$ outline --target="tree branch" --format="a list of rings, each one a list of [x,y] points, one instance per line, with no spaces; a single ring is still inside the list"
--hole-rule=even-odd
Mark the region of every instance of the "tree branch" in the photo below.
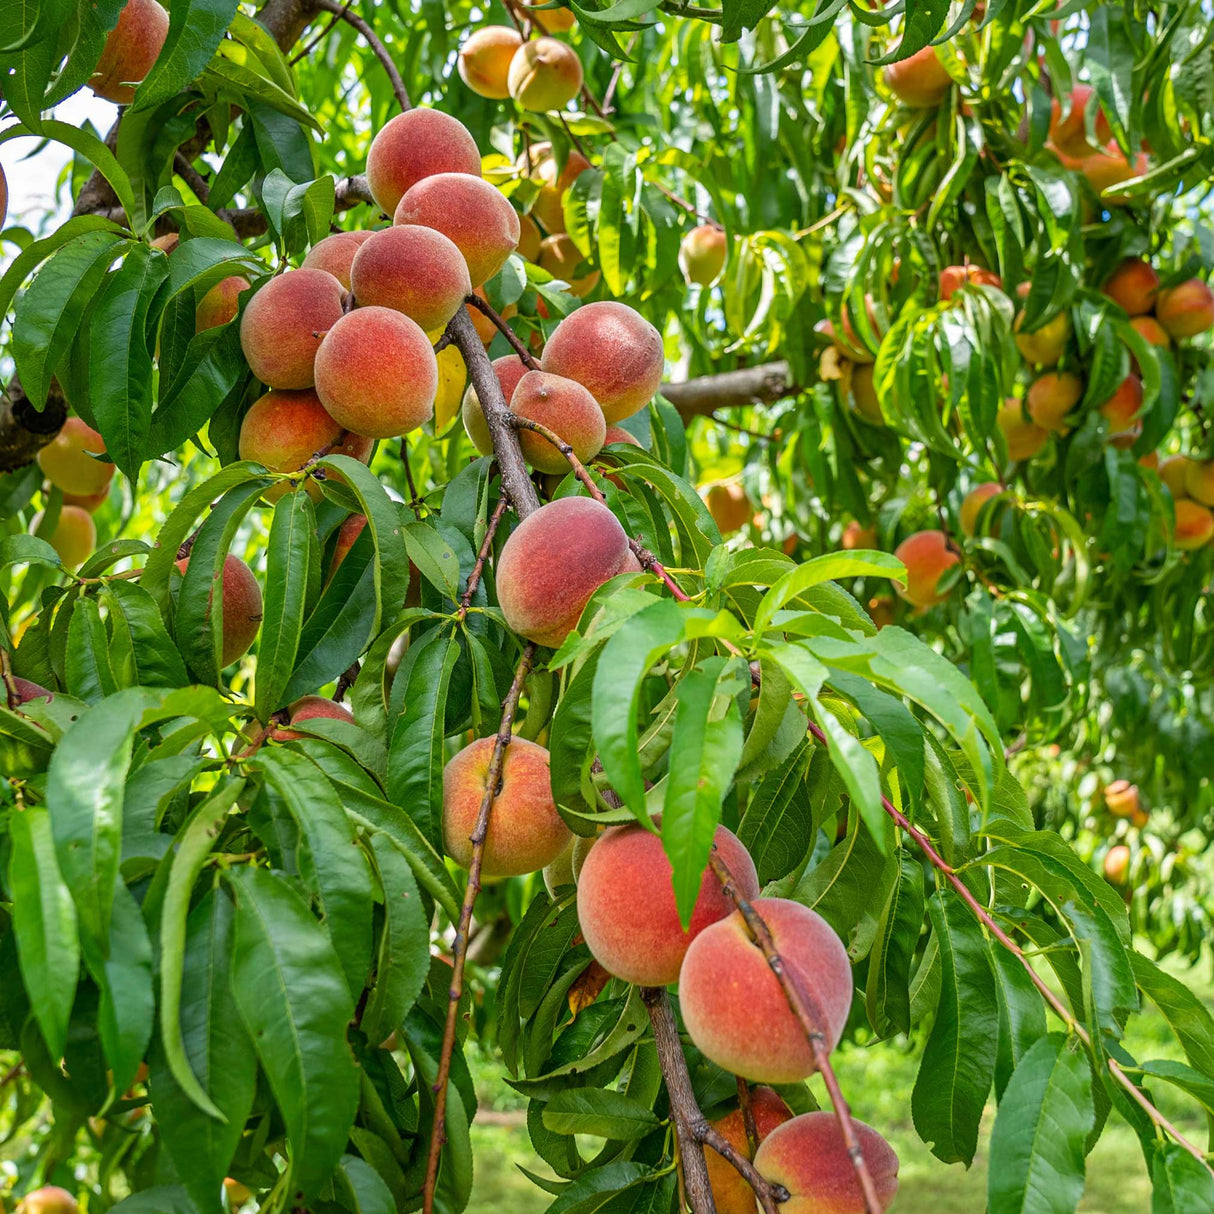
[[[474,293],[466,297],[466,303],[476,308],[489,319],[506,338],[519,358],[529,370],[540,370],[540,364],[531,354],[503,317],[484,299]]]
[[[382,65],[388,77],[395,96],[402,111],[409,111],[411,104],[403,80],[389,52],[373,29],[362,17],[351,11],[348,4],[339,3],[338,0],[311,0],[315,7],[334,14],[357,30],[366,41]]]
[[[685,419],[712,414],[716,409],[759,404],[770,404],[796,393],[799,389],[792,383],[788,362],[779,361],[700,377],[680,383],[662,384],[661,392]]]
[[[32,462],[42,448],[51,442],[62,426],[67,416],[66,401],[56,382],[52,382],[45,406],[41,412],[36,409],[25,394],[18,377],[14,375],[0,399],[0,473],[13,471]]]

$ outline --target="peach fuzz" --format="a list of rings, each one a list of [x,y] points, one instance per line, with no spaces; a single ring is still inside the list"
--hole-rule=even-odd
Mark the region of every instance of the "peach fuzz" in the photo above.
[[[17,1206],[17,1214],[77,1214],[79,1207],[77,1201],[68,1191],[56,1186],[44,1186],[27,1195]]]
[[[1100,406],[1099,411],[1110,423],[1111,429],[1115,431],[1123,431],[1134,421],[1142,407],[1144,395],[1141,379],[1136,374],[1130,374],[1125,378],[1112,395]]]
[[[1065,435],[1071,428],[1066,419],[1082,398],[1084,389],[1083,381],[1076,375],[1068,372],[1048,372],[1034,381],[1027,392],[1026,405],[1029,416],[1035,424],[1045,430]]]
[[[288,709],[288,721],[293,724],[317,720],[331,719],[353,723],[354,718],[350,710],[342,704],[317,695],[307,695],[294,702]],[[280,726],[274,729],[271,736],[278,741],[287,741],[300,739],[308,735],[299,731]]]
[[[555,9],[538,9],[527,14],[529,18],[537,23],[548,34],[567,32],[575,23],[575,14],[567,8],[557,8]],[[523,0],[524,7],[530,9],[544,0]]]
[[[696,1047],[711,1061],[733,1073],[761,1082],[797,1082],[816,1073],[811,1047],[761,949],[752,941],[741,913],[736,911],[702,930],[688,948],[679,976],[680,1004],[688,1033]],[[781,898],[756,898],[751,903],[766,924],[791,982],[819,1011],[827,1049],[834,1050],[845,1027],[853,996],[853,977],[845,946],[825,919],[803,905]]]
[[[384,306],[401,312],[427,331],[443,328],[460,307],[472,288],[467,264],[459,249],[448,237],[428,227],[406,225],[375,232],[357,251],[350,270],[351,289],[358,306]]]
[[[606,427],[604,446],[618,443],[643,448],[643,444],[630,432],[622,427],[615,425]]]
[[[228,276],[210,288],[202,297],[198,304],[196,315],[196,332],[202,332],[231,322],[239,312],[239,297],[241,293],[250,289],[250,283],[242,276]]]
[[[768,1181],[782,1185],[790,1194],[789,1201],[780,1205],[781,1214],[865,1214],[866,1202],[834,1112],[822,1110],[800,1115],[774,1129],[760,1146],[754,1160],[755,1167]],[[899,1160],[892,1147],[871,1126],[852,1118],[862,1157],[872,1179],[882,1211],[889,1209],[897,1193]]]
[[[311,248],[301,264],[301,268],[322,270],[334,276],[348,292],[351,285],[350,276],[353,259],[363,244],[377,233],[373,230],[337,231],[323,238]]]
[[[450,239],[465,257],[472,286],[480,286],[499,271],[517,246],[521,233],[519,216],[507,199],[491,184],[481,178],[458,173],[442,173],[422,179],[409,189],[394,211],[395,225],[417,225],[434,229]]]
[[[904,590],[897,582],[894,587],[902,597],[917,607],[929,607],[944,601],[948,593],[939,594],[938,585],[941,577],[961,560],[959,554],[948,546],[948,537],[941,530],[925,530],[913,534],[902,541],[895,550],[894,556],[903,562],[907,570],[907,584]]]
[[[259,584],[246,563],[229,553],[224,560],[221,573],[222,635],[220,666],[225,668],[245,654],[251,646],[259,630],[263,612],[262,596]],[[176,561],[175,567],[184,577],[189,563],[189,557]]]
[[[928,45],[906,59],[887,65],[884,70],[885,82],[895,96],[904,104],[913,108],[930,108],[939,104],[947,94],[953,82],[940,60],[934,47]]]
[[[102,436],[79,417],[70,416],[50,443],[39,450],[36,458],[42,472],[50,483],[67,493],[88,497],[106,492],[115,472],[115,465],[92,458],[92,454],[104,454],[106,449]]]
[[[717,1214],[755,1214],[755,1193],[733,1166],[708,1146],[704,1155]],[[749,1095],[757,1142],[761,1144],[776,1127],[793,1118],[791,1110],[774,1090],[765,1086],[755,1086]],[[752,1159],[752,1154],[742,1110],[738,1108],[710,1123],[742,1158]]]
[[[1132,317],[1148,313],[1153,309],[1159,286],[1159,278],[1153,268],[1143,259],[1132,257],[1122,260],[1101,288],[1103,293]]]
[[[589,391],[574,381],[542,371],[529,371],[519,379],[510,399],[510,410],[519,417],[545,426],[570,445],[578,459],[584,464],[600,451],[605,441],[606,426],[601,409]],[[541,435],[523,429],[518,432],[520,446],[525,460],[537,471],[554,474],[567,472],[569,464],[560,451]]]
[[[476,94],[487,99],[502,100],[510,95],[507,79],[511,62],[515,53],[523,42],[522,36],[512,26],[490,25],[476,29],[464,42],[458,53],[457,68],[462,81]]]
[[[1076,84],[1069,95],[1066,118],[1062,117],[1062,102],[1056,97],[1052,100],[1049,136],[1060,152],[1069,157],[1083,157],[1108,144],[1112,136],[1108,122],[1100,108],[1096,106],[1095,131],[1097,142],[1096,148],[1087,140],[1086,123],[1087,110],[1094,91],[1089,85]]]
[[[464,394],[461,410],[464,427],[473,444],[482,455],[493,454],[492,442],[474,385],[470,384]],[[501,387],[504,400],[509,406],[518,383],[529,370],[516,355],[512,354],[494,359],[491,364]]]
[[[1071,321],[1069,313],[1063,310],[1033,331],[1023,331],[1024,312],[1017,313],[1014,324],[1014,338],[1018,349],[1027,362],[1038,365],[1052,366],[1058,362],[1064,351],[1071,332]]]
[[[939,274],[939,295],[942,301],[950,301],[957,291],[967,286],[982,286],[986,285],[1002,288],[1002,280],[999,275],[987,269],[973,265],[968,264],[959,266],[947,266]]]
[[[878,537],[876,529],[864,526],[856,520],[851,520],[844,529],[840,541],[841,548],[845,550],[872,550],[878,547]]]
[[[1194,278],[1159,292],[1155,307],[1156,319],[1172,338],[1177,339],[1191,337],[1209,330],[1214,324],[1214,293],[1203,280]]]
[[[740,529],[750,522],[754,514],[754,509],[741,485],[736,482],[719,482],[709,486],[703,491],[702,495],[709,512],[724,536]]]
[[[622,421],[647,405],[659,388],[664,368],[663,342],[659,331],[635,310],[612,300],[586,304],[564,318],[556,327],[544,350],[542,365],[546,371],[576,380],[589,390],[599,404],[608,423]]]
[[[658,988],[678,980],[690,946],[706,931],[729,915],[733,906],[710,869],[705,869],[688,928],[685,932],[679,919],[672,882],[672,868],[664,849],[661,837],[637,823],[609,828],[594,844],[584,862],[578,882],[577,904],[579,924],[592,955],[609,973],[627,982]],[[714,836],[719,856],[730,871],[743,895],[752,900],[758,896],[758,881],[752,859],[738,839],[728,829],[718,826]]]
[[[1200,460],[1187,459],[1184,470],[1185,477],[1184,482],[1185,495],[1206,506],[1214,506],[1214,460]]]
[[[273,473],[297,472],[317,453],[337,442],[343,429],[325,410],[314,389],[297,390],[272,390],[255,401],[242,420],[238,443],[238,454],[241,459],[259,462]],[[289,491],[289,483],[283,482],[267,490],[263,496],[270,502],[276,501]],[[320,501],[321,493],[319,486],[309,479],[306,488],[313,500]]]
[[[872,363],[864,363],[853,367],[851,375],[851,399],[857,413],[871,424],[882,426],[886,424],[880,402],[874,386],[874,367]]]
[[[579,93],[583,80],[583,70],[580,58],[571,46],[554,38],[545,36],[524,41],[512,57],[508,70],[507,81],[509,94],[521,108],[538,113],[563,109]]]
[[[1004,491],[1003,486],[995,482],[988,482],[979,485],[970,490],[963,500],[959,513],[961,529],[966,536],[972,537],[976,534],[978,520],[985,504]]]
[[[569,293],[580,299],[591,292],[599,280],[600,272],[596,269],[588,269],[578,277],[574,273],[588,260],[567,233],[560,233],[543,239],[539,251],[538,264],[555,278],[566,281]]]
[[[1007,445],[1009,458],[1014,461],[1028,459],[1040,453],[1048,441],[1048,432],[1030,420],[1025,418],[1021,402],[1014,398],[1007,398],[997,412],[996,419],[997,426],[1004,436]]]
[[[43,537],[57,553],[65,568],[77,569],[95,550],[97,539],[96,527],[90,514],[79,506],[63,504],[54,529],[49,535]],[[33,517],[30,524],[30,534],[36,533],[43,520],[44,512],[39,510]]]
[[[401,436],[420,427],[432,417],[438,385],[438,367],[432,345],[421,327],[404,315],[385,307],[364,307],[340,317],[325,337],[316,356],[316,391],[325,409],[342,428],[373,438],[382,439]]]
[[[708,287],[717,279],[722,271],[726,257],[726,236],[723,229],[713,224],[701,224],[691,229],[683,238],[680,245],[679,260],[682,271],[688,282]]]
[[[593,592],[616,574],[635,568],[625,531],[607,506],[587,497],[570,497],[547,503],[524,520],[509,536],[497,560],[496,579],[500,606],[510,630],[538,644],[556,648],[577,624]]]
[[[530,213],[551,236],[566,231],[563,211],[563,196],[582,172],[591,167],[589,161],[575,149],[570,151],[560,171],[550,142],[532,144],[528,153],[521,154],[516,162],[516,171],[526,176],[539,186],[539,191],[531,207]]]
[[[472,135],[462,123],[449,115],[435,109],[415,108],[392,118],[375,136],[368,151],[366,169],[369,187],[376,203],[386,215],[391,216],[408,190],[419,181],[435,175],[464,174],[480,179],[481,170],[480,154]]]
[[[137,84],[144,80],[163,48],[169,28],[169,14],[156,0],[127,0],[114,27],[107,36],[96,68],[88,83],[96,95],[120,105],[129,104],[134,98]]]
[[[241,321],[240,336],[242,349],[254,376],[268,387],[297,389],[313,387],[315,381],[315,359],[324,335],[342,317],[345,292],[337,279],[324,271],[300,268],[270,279],[259,289],[246,306]]]

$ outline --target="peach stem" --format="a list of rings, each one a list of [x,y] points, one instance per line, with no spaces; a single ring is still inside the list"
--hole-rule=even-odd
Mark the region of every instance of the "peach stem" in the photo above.
[[[487,301],[474,293],[464,299],[467,304],[476,308],[489,319],[507,340],[518,357],[529,370],[540,370],[540,364],[532,355],[503,317]]]

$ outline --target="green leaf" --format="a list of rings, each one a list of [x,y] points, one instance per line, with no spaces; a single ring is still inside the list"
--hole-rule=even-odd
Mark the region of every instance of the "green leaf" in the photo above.
[[[995,1090],[997,1099],[1001,1100],[1010,1078],[1031,1047],[1046,1034],[1047,1024],[1044,1003],[1028,972],[1018,957],[1006,949],[992,946],[991,951],[992,968],[999,1011],[999,1041],[995,1075]]]
[[[753,857],[761,886],[788,875],[801,863],[812,847],[813,807],[806,781],[813,749],[802,736],[795,749],[776,770],[770,773],[755,787],[738,829],[738,837]]]
[[[631,1161],[618,1160],[590,1170],[571,1184],[545,1209],[544,1214],[589,1214],[603,1205],[606,1197],[631,1187],[646,1178],[652,1171],[647,1165]]]
[[[65,658],[66,687],[70,694],[91,703],[117,691],[118,684],[111,666],[110,642],[96,599],[82,596],[75,602],[68,627],[68,642]]]
[[[659,1124],[653,1109],[620,1092],[590,1088],[574,1088],[555,1094],[544,1109],[543,1122],[546,1128],[563,1135],[583,1134],[624,1141],[643,1137]]]
[[[178,688],[186,686],[189,680],[182,657],[169,636],[156,603],[142,586],[129,581],[113,580],[107,582],[102,593],[107,604],[112,632],[112,650],[109,656],[114,668],[114,678],[119,686],[171,687]]]
[[[1199,1161],[1178,1143],[1164,1142],[1157,1145],[1151,1171],[1153,1189],[1151,1214],[1204,1214],[1214,1207],[1214,1179],[1208,1166]]]
[[[866,991],[866,1007],[870,1022],[879,1035],[888,1036],[898,1032],[909,1033],[911,1028],[910,989],[911,972],[923,924],[924,908],[923,872],[919,860],[904,849],[897,851],[898,872],[881,912],[869,961]]]
[[[371,1165],[363,1159],[352,1155],[344,1155],[335,1180],[340,1190],[344,1189],[349,1200],[341,1207],[355,1214],[395,1214],[398,1207],[388,1186]]]
[[[766,631],[776,612],[806,591],[822,583],[839,579],[872,576],[891,578],[905,584],[905,565],[891,554],[864,550],[854,550],[828,554],[814,558],[784,575],[763,597],[756,612],[754,626],[756,632]]]
[[[196,79],[210,61],[237,9],[239,0],[187,0],[187,3],[174,3],[171,10],[169,28],[164,45],[151,69],[137,89],[131,107],[132,111],[147,109],[174,96]]]

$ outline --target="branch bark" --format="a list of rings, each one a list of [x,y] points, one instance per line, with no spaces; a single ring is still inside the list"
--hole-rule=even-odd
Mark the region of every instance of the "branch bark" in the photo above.
[[[759,404],[771,404],[793,394],[798,390],[792,379],[787,361],[777,361],[761,365],[694,378],[685,382],[662,384],[661,391],[685,419],[712,414],[717,409]]]
[[[67,414],[66,402],[56,383],[52,383],[45,407],[41,412],[35,409],[22,388],[18,377],[14,375],[5,391],[0,397],[0,473],[14,471],[31,463],[43,447],[50,443],[62,426]]]

